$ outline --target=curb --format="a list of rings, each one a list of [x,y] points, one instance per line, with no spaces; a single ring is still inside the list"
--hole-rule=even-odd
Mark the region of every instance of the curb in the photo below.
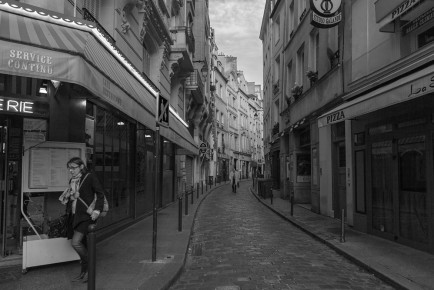
[[[298,228],[310,236],[326,245],[342,256],[369,272],[373,274],[377,277],[391,286],[397,289],[407,290],[411,290],[395,280],[392,279],[383,273],[377,270],[365,263],[344,251],[332,243],[317,235],[304,226],[295,219],[286,216],[266,203],[258,196],[254,190],[250,186],[250,190],[254,197],[265,206],[276,214],[283,219],[291,223]]]
[[[218,189],[223,186],[227,185],[226,182],[225,184],[221,184],[211,189],[203,195],[197,206],[194,214],[192,223],[190,227],[190,231],[188,239],[188,242],[183,261],[181,267],[178,269],[173,277],[169,279],[161,289],[162,290],[166,290],[170,288],[177,281],[184,271],[185,270],[185,266],[187,259],[188,253],[190,249],[191,238],[193,230],[196,220],[197,213],[203,201],[212,193],[217,189]],[[146,288],[142,288],[146,285],[142,285],[139,289],[144,289]]]

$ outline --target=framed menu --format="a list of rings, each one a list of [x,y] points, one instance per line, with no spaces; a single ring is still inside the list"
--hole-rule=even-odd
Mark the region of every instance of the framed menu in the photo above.
[[[85,153],[86,147],[85,143],[77,143],[61,142],[45,141],[47,142],[31,143],[27,143],[24,153],[23,164],[23,192],[39,192],[62,191],[67,187],[70,176],[66,166],[66,163],[73,157],[79,157],[85,160]]]

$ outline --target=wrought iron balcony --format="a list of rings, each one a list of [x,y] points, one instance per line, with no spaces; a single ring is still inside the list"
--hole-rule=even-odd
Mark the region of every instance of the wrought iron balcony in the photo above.
[[[83,12],[83,16],[84,20],[86,20],[95,23],[95,25],[99,31],[103,34],[110,43],[114,45],[116,42],[114,39],[104,28],[96,19],[92,14],[92,13],[85,8],[82,8]]]
[[[186,88],[192,92],[195,98],[198,103],[202,103],[204,99],[204,85],[201,78],[199,70],[195,69],[190,75],[191,76],[187,77],[185,82]]]

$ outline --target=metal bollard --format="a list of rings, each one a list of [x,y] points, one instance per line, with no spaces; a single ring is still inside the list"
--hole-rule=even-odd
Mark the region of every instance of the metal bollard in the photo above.
[[[198,200],[199,198],[199,183],[197,183],[197,194],[196,195]]]
[[[340,242],[344,243],[345,241],[345,209],[342,209],[341,218],[341,237]]]
[[[87,237],[88,247],[88,285],[87,289],[89,290],[93,290],[95,289],[96,275],[96,236],[95,232],[96,228],[96,223],[94,224],[90,224],[88,227],[88,233]]]
[[[271,206],[273,203],[273,193],[272,192],[270,196]]]
[[[203,196],[204,191],[203,190],[203,180],[201,183],[201,193]]]
[[[182,197],[178,197],[178,231],[181,232],[182,230]]]
[[[291,216],[293,216],[294,202],[294,197],[292,193],[290,198],[291,206],[291,212],[290,210]]]
[[[188,194],[189,193],[185,192],[185,215],[188,215]]]
[[[191,204],[194,204],[194,185],[192,185],[191,188]]]

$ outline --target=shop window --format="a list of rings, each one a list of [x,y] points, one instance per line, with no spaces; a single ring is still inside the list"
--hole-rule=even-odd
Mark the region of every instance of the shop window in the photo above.
[[[418,35],[417,39],[418,45],[419,49],[420,48],[434,41],[434,27],[431,27],[431,28]]]
[[[106,226],[127,217],[131,216],[131,208],[130,196],[132,192],[132,183],[130,179],[132,168],[130,158],[132,151],[130,147],[133,144],[131,132],[134,126],[126,120],[122,118],[116,117],[112,114],[98,107],[96,110],[95,125],[95,145],[94,150],[95,154],[94,161],[95,166],[94,170],[106,190],[107,198],[112,209],[108,214],[101,222],[102,226]]]

